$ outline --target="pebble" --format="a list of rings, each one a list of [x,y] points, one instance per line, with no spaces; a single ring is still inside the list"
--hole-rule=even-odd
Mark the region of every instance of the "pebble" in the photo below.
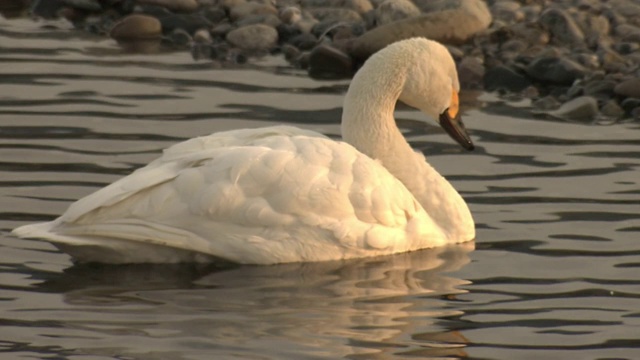
[[[539,23],[549,30],[552,35],[553,42],[554,41],[564,45],[568,45],[574,47],[583,45],[585,37],[582,31],[569,14],[562,10],[557,8],[549,8],[540,15]]]
[[[500,65],[487,70],[484,76],[484,86],[487,91],[499,91],[520,92],[531,85],[531,81],[525,76],[504,65]]]
[[[382,25],[387,24],[398,20],[418,16],[421,14],[421,10],[416,7],[410,0],[385,0],[376,8],[375,13],[376,25]]]
[[[604,104],[600,110],[601,114],[608,117],[616,119],[619,119],[623,117],[625,112],[624,111],[620,105],[615,100],[611,99],[612,100],[609,100]]]
[[[640,99],[640,78],[636,77],[637,78],[632,78],[624,81],[616,85],[614,89],[614,93],[623,96],[631,98],[635,98]]]
[[[251,51],[268,51],[277,44],[278,38],[278,32],[272,27],[262,24],[254,24],[232,30],[226,35],[226,39],[233,45],[241,49]]]
[[[322,44],[313,49],[309,56],[308,74],[313,78],[322,79],[335,79],[346,78],[352,75],[354,70],[353,66],[353,62],[349,55],[336,48]]]
[[[485,75],[485,68],[483,62],[479,58],[475,57],[465,57],[458,65],[458,75],[461,87],[465,89],[478,89],[482,88],[484,75]]]
[[[110,32],[111,37],[117,40],[138,40],[159,39],[162,33],[162,27],[159,20],[151,16],[139,14],[134,14],[123,18],[117,23],[113,27]]]
[[[586,69],[579,64],[566,58],[552,57],[541,57],[532,61],[526,68],[526,73],[533,79],[547,83],[562,85],[571,85],[574,81],[583,77],[586,73]]]
[[[230,9],[229,14],[231,20],[236,21],[252,15],[261,15],[270,14],[276,16],[278,15],[278,11],[275,7],[271,5],[252,2],[248,3],[241,3],[237,5]]]
[[[598,103],[595,98],[588,96],[582,96],[573,99],[563,104],[555,111],[548,112],[548,114],[561,119],[581,121],[593,121],[598,113]]]
[[[192,12],[198,9],[199,5],[196,0],[137,0],[137,4],[144,4],[153,5],[165,8],[170,10],[174,12],[186,12],[184,13]]]

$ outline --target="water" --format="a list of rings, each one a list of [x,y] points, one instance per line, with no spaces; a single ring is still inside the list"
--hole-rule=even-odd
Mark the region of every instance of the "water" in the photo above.
[[[277,58],[266,58],[246,67],[221,69],[206,63],[194,63],[185,51],[149,55],[124,54],[112,41],[75,32],[63,23],[44,24],[20,19],[0,21],[0,348],[1,359],[360,359],[442,358],[511,359],[637,359],[640,355],[640,125],[633,123],[599,126],[553,121],[533,116],[524,103],[504,104],[488,94],[468,94],[463,98],[466,123],[478,147],[474,153],[466,153],[420,114],[405,108],[397,112],[399,122],[413,145],[429,154],[430,161],[455,184],[469,203],[479,228],[476,243],[357,261],[263,267],[169,266],[72,266],[70,258],[45,242],[10,237],[9,230],[21,224],[55,218],[73,201],[92,192],[155,158],[162,149],[180,140],[221,130],[268,125],[283,121],[337,136],[341,101],[348,82],[315,82]]]

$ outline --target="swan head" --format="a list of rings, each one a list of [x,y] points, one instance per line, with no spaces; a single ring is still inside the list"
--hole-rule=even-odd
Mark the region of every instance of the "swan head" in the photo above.
[[[398,100],[403,102],[422,111],[435,119],[448,134],[465,149],[470,150],[474,149],[473,143],[462,121],[459,111],[459,103],[458,94],[460,87],[455,63],[446,47],[437,42],[423,38],[414,38],[395,43],[386,47],[393,52],[396,47],[397,53],[402,55],[395,59],[400,66],[406,66],[406,77]]]

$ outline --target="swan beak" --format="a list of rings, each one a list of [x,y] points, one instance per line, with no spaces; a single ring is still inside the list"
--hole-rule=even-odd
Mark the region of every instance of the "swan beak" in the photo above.
[[[450,137],[460,144],[463,148],[470,151],[474,149],[474,145],[463,123],[459,113],[452,117],[450,113],[449,109],[448,109],[442,113],[439,118],[441,127],[448,133]]]

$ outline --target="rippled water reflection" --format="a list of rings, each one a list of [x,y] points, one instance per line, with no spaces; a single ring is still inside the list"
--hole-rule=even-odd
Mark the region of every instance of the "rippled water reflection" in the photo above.
[[[279,58],[268,58],[240,69],[193,62],[187,53],[125,54],[110,41],[77,33],[62,23],[39,23],[21,19],[0,21],[0,327],[0,358],[137,359],[212,359],[390,358],[433,357],[499,359],[638,358],[640,317],[640,126],[636,123],[599,126],[558,122],[534,117],[523,104],[503,104],[488,94],[466,94],[466,122],[478,147],[474,153],[463,153],[445,134],[414,111],[398,110],[399,122],[414,146],[425,151],[433,164],[455,184],[469,202],[479,227],[477,243],[380,258],[343,262],[265,267],[71,266],[70,258],[46,242],[16,239],[8,232],[23,223],[53,219],[72,202],[155,158],[162,149],[182,139],[221,130],[288,122],[337,136],[341,101],[348,82],[317,82],[289,68]]]

